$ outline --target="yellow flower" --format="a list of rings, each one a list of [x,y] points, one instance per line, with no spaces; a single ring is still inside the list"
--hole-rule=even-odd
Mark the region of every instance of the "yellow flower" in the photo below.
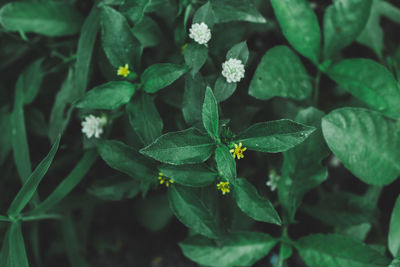
[[[122,66],[120,66],[117,72],[117,75],[121,76],[126,77],[128,76],[130,72],[129,69],[129,65],[127,64],[126,63],[124,67]]]
[[[230,192],[230,189],[229,182],[219,182],[217,185],[217,189],[221,191],[224,196],[225,194]]]
[[[166,177],[165,177],[163,173],[159,172],[159,174],[157,175],[159,175],[158,179],[160,184],[165,184],[166,187],[169,187],[169,185],[174,183],[174,181],[173,180]]]
[[[245,158],[244,157],[243,152],[247,150],[247,147],[243,147],[242,149],[242,144],[240,141],[239,145],[235,144],[234,145],[235,148],[230,150],[231,153],[234,158],[237,157],[237,159]]]

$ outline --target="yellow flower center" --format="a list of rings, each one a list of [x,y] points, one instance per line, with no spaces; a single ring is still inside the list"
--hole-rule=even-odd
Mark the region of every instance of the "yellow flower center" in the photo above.
[[[225,194],[230,192],[230,189],[229,182],[219,182],[217,185],[217,189],[221,191],[224,196]]]
[[[159,175],[158,179],[160,184],[165,184],[166,187],[169,187],[169,185],[174,183],[174,181],[173,180],[166,177],[165,177],[163,173],[159,172],[159,174],[157,175]]]
[[[239,159],[244,158],[243,152],[247,150],[247,147],[243,147],[242,149],[242,144],[240,141],[239,145],[235,144],[234,145],[234,149],[231,149],[230,152],[231,152],[233,157]]]
[[[117,72],[117,75],[121,76],[126,77],[128,76],[130,72],[129,69],[129,65],[127,64],[124,65],[126,66],[120,66]]]

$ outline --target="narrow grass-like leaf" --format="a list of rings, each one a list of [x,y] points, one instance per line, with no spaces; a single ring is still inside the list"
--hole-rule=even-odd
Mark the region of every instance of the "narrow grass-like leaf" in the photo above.
[[[15,216],[19,214],[28,203],[36,191],[39,184],[43,178],[51,164],[54,157],[57,151],[60,141],[60,136],[54,144],[51,149],[47,156],[41,161],[29,177],[12,202],[7,212],[9,216]]]
[[[29,267],[29,264],[26,252],[25,245],[22,233],[21,227],[21,223],[19,222],[15,222],[10,225],[9,239],[9,250],[10,248],[9,254],[10,252],[9,259],[9,263],[8,267]]]

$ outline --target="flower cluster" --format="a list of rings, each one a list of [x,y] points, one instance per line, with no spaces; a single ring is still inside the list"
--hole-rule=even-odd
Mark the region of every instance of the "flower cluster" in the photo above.
[[[269,186],[271,191],[275,191],[278,186],[279,181],[281,177],[277,174],[275,170],[271,170],[269,174],[269,181],[267,181],[266,186],[267,184],[268,188]]]
[[[208,26],[203,22],[199,23],[192,24],[191,28],[189,29],[190,35],[189,33],[189,37],[199,44],[203,45],[204,44],[205,45],[210,41],[211,37],[211,32]]]
[[[174,183],[174,181],[173,180],[166,177],[165,177],[163,173],[159,172],[158,175],[159,175],[158,178],[160,184],[165,184],[166,187],[169,187],[169,185]]]
[[[245,71],[244,66],[241,61],[241,60],[233,58],[228,59],[230,60],[225,61],[222,65],[222,74],[226,79],[228,83],[234,83],[238,82],[244,77]]]
[[[105,116],[101,117],[98,117],[91,115],[85,117],[81,124],[82,128],[82,133],[86,134],[87,137],[90,138],[94,136],[95,138],[99,138],[100,136],[103,132],[103,127],[107,124],[107,120]]]
[[[229,182],[219,182],[217,185],[217,189],[221,191],[224,196],[226,193],[230,193],[230,189]]]
[[[243,152],[247,150],[247,147],[243,147],[242,149],[242,144],[240,141],[239,145],[235,144],[234,145],[234,149],[231,149],[230,152],[234,158],[235,158],[239,159],[244,158]]]

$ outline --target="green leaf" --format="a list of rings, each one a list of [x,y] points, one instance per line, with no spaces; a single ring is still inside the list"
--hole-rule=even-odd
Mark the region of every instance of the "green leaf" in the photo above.
[[[102,159],[112,168],[122,172],[134,178],[144,181],[152,181],[156,176],[156,169],[154,163],[137,152],[137,151],[121,142],[112,140],[113,141],[103,141],[98,147],[98,151]]]
[[[400,222],[400,194],[396,202],[392,212],[390,223],[388,239],[388,246],[391,253],[394,257],[399,257],[400,255],[400,226],[399,228]]]
[[[297,100],[301,100],[306,98],[311,94],[312,88],[312,84],[307,72],[298,56],[287,46],[276,46],[268,51],[262,58],[251,81],[249,89],[249,95],[262,100],[267,100],[277,96],[287,98],[291,98]]]
[[[283,154],[284,159],[281,171],[282,175],[278,183],[278,191],[279,201],[283,208],[283,213],[286,219],[290,222],[294,221],[295,214],[301,203],[303,196],[309,191],[323,182],[328,176],[327,168],[322,165],[322,160],[328,156],[329,150],[323,138],[321,127],[321,120],[325,113],[311,107],[300,111],[296,117],[297,122],[302,123],[316,127],[317,130],[310,135],[304,142],[291,150]]]
[[[393,260],[388,267],[400,267],[400,258],[395,258],[397,259],[393,259]]]
[[[220,102],[224,101],[230,97],[235,91],[237,87],[237,83],[228,83],[224,77],[220,75],[217,79],[214,86],[214,94],[218,102]]]
[[[340,62],[328,70],[328,75],[344,89],[365,103],[390,117],[397,118],[400,116],[400,107],[398,104],[400,100],[400,88],[392,74],[382,65],[372,60],[359,58],[360,59],[347,59]]]
[[[290,149],[300,144],[316,129],[287,119],[280,120],[257,123],[253,125],[238,135],[236,137],[234,142],[238,143],[242,142],[244,147],[246,147],[250,150],[272,153],[282,152]]]
[[[36,191],[39,184],[43,178],[51,164],[56,153],[60,142],[60,136],[52,147],[50,151],[46,157],[40,162],[36,168],[29,177],[12,202],[7,212],[9,216],[15,216],[19,214],[29,202]]]
[[[141,80],[144,86],[144,91],[148,93],[154,93],[166,87],[171,84],[179,78],[188,71],[187,67],[184,65],[168,63],[160,63],[158,64],[154,64],[147,68],[141,76]]]
[[[193,127],[189,129],[177,132],[170,132],[161,136],[148,146],[140,150],[141,153],[164,163],[175,165],[201,163],[208,159],[215,150],[215,145],[212,139],[202,133]]]
[[[33,212],[28,212],[25,216],[31,216],[43,213],[48,210],[55,206],[76,187],[77,184],[85,177],[97,158],[97,151],[92,149],[86,152],[81,159],[68,175],[52,192],[47,198],[34,208]]]
[[[44,58],[40,58],[28,66],[21,74],[18,78],[17,87],[24,91],[24,104],[30,104],[33,102],[37,95],[41,86],[45,73],[44,69],[41,67]]]
[[[235,45],[227,52],[226,57],[227,60],[233,58],[241,60],[241,62],[245,65],[247,62],[249,55],[249,51],[246,42],[246,40]]]
[[[370,15],[367,23],[364,29],[358,37],[357,40],[360,43],[369,47],[377,54],[380,59],[382,59],[382,54],[384,38],[384,34],[380,22],[382,16],[394,22],[400,23],[400,9],[389,3],[385,1],[381,0],[373,0]]]
[[[217,267],[250,266],[251,266],[257,261],[266,256],[278,241],[267,234],[255,232],[239,232],[237,233],[232,233],[226,237],[221,245],[217,245],[214,241],[201,236],[193,236],[180,243],[179,244],[185,256],[199,264],[208,266]]]
[[[208,185],[214,182],[217,177],[218,173],[212,170],[205,164],[181,165],[177,166],[173,165],[168,165],[164,164],[158,167],[158,169],[161,172],[167,177],[171,179],[176,183],[186,186],[193,187],[203,187]]]
[[[193,78],[190,74],[185,76],[185,86],[183,99],[182,110],[183,116],[185,121],[188,125],[192,125],[202,120],[202,111],[201,113],[203,102],[205,95],[206,84],[201,74],[197,73]]]
[[[0,10],[0,23],[7,31],[19,31],[31,33],[35,33],[53,37],[58,36],[73,35],[79,32],[82,22],[82,16],[76,11],[72,5],[66,3],[46,1],[47,2],[15,2],[4,5]]]
[[[126,111],[129,117],[130,124],[139,137],[141,141],[144,145],[149,145],[157,138],[162,134],[163,124],[162,118],[160,116],[155,105],[152,97],[145,93],[141,93],[138,97],[134,99],[132,103],[129,103],[126,107]]]
[[[185,62],[191,69],[191,73],[193,76],[199,71],[206,61],[208,56],[208,49],[206,46],[198,44],[188,44],[186,48],[185,47],[184,56]]]
[[[121,13],[110,7],[102,6],[101,18],[102,34],[102,45],[105,53],[110,63],[116,68],[123,66],[126,64],[133,65],[133,69],[138,68],[140,65],[141,47],[139,42],[133,34],[127,20]]]
[[[144,16],[142,20],[138,23],[134,25],[133,29],[133,33],[140,43],[143,48],[156,46],[160,43],[162,34],[161,30],[157,23],[151,18],[148,16]]]
[[[9,266],[10,249],[9,245],[10,241],[9,240],[10,232],[10,228],[8,228],[4,235],[3,239],[2,240],[2,248],[0,252],[0,266],[10,267]]]
[[[112,177],[112,180],[108,178],[96,181],[88,189],[88,193],[89,193],[101,199],[108,201],[120,201],[124,199],[130,199],[135,197],[140,191],[140,181],[136,180],[128,179],[115,179],[116,177]]]
[[[367,23],[371,8],[372,0],[334,0],[332,5],[329,6],[325,11],[323,28],[324,32],[324,57],[327,59],[334,55],[342,49],[352,43],[362,31]]]
[[[29,265],[28,259],[26,253],[25,245],[22,233],[21,227],[21,223],[19,222],[15,222],[10,225],[9,239],[9,250],[10,248],[9,255],[9,262],[8,267],[28,267]]]
[[[136,89],[135,85],[130,83],[126,81],[112,81],[96,87],[87,92],[83,97],[76,105],[78,108],[95,109],[107,109],[109,110],[118,108],[123,105],[129,102]]]
[[[220,235],[218,225],[214,215],[211,212],[194,192],[188,188],[183,187],[178,185],[174,185],[170,187],[168,193],[168,197],[171,209],[177,218],[185,225],[197,233],[204,235],[210,238],[218,238]]]
[[[302,258],[309,267],[318,267],[322,266],[329,267],[341,267],[345,266],[354,267],[378,267],[387,266],[390,262],[389,260],[374,249],[359,241],[339,235],[329,234],[331,235],[315,234],[298,239],[296,246]]]
[[[227,146],[220,144],[217,148],[215,152],[215,158],[217,165],[218,170],[220,175],[224,178],[228,180],[232,183],[236,180],[236,164],[235,160],[229,150]]]
[[[242,211],[255,220],[274,224],[281,225],[281,220],[278,214],[269,200],[259,195],[256,188],[250,183],[245,179],[241,178],[237,179],[234,185],[234,189],[236,202],[238,206]]]
[[[207,2],[199,8],[197,10],[194,15],[192,24],[198,23],[202,23],[203,22],[211,29],[213,28],[215,21],[215,16],[211,6],[210,2]]]
[[[399,124],[392,120],[385,117],[377,112],[360,108],[341,108],[333,111],[322,119],[322,128],[325,139],[329,147],[344,165],[349,170],[357,177],[368,184],[381,186],[391,184],[400,174],[400,152],[394,144],[400,142],[397,132],[399,131]]]
[[[308,58],[315,64],[317,64],[320,57],[321,35],[317,17],[306,0],[271,0],[271,3],[278,21],[282,29],[284,35],[289,42],[299,53]]]
[[[243,21],[255,23],[267,23],[266,19],[262,16],[251,1],[247,0],[211,0],[213,10],[218,22],[221,23],[233,21]]]
[[[218,104],[210,87],[208,87],[207,86],[202,109],[202,116],[203,124],[205,128],[208,133],[214,140],[218,140],[219,138],[219,121]]]

